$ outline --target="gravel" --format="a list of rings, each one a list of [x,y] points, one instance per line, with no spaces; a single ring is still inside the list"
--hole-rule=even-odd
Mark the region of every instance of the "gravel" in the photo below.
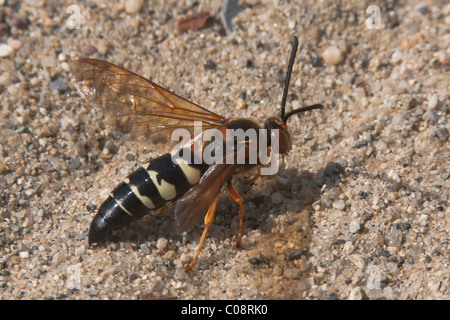
[[[449,117],[450,5],[443,1],[397,1],[395,6],[383,2],[381,29],[367,29],[366,3],[352,0],[331,7],[319,1],[306,1],[297,6],[288,1],[244,1],[231,22],[233,31],[227,34],[220,20],[221,2],[191,2],[186,6],[174,1],[160,1],[146,7],[143,1],[131,0],[108,4],[100,1],[78,2],[80,16],[71,16],[62,1],[30,0],[0,6],[0,99],[0,290],[2,299],[145,299],[151,297],[193,299],[449,299],[450,228],[449,189]],[[107,242],[89,248],[86,235],[96,210],[116,185],[149,159],[168,151],[167,146],[151,144],[147,138],[108,132],[103,116],[80,98],[68,79],[68,62],[86,55],[121,65],[217,113],[230,117],[249,117],[263,121],[278,111],[282,95],[281,76],[286,68],[293,33],[297,35],[300,43],[288,98],[288,108],[322,103],[325,108],[290,118],[288,123],[294,146],[276,176],[262,176],[250,184],[238,176],[234,184],[247,208],[241,249],[234,246],[239,226],[238,207],[226,195],[220,199],[217,214],[195,269],[189,273],[182,267],[192,260],[202,232],[200,225],[184,236],[173,233],[174,211],[170,206],[158,215],[148,216],[113,234]],[[180,18],[206,10],[215,18],[204,29],[177,34],[176,27]]]

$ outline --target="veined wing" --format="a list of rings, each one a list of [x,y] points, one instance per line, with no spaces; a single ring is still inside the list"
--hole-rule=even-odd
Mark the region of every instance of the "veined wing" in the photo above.
[[[138,130],[149,134],[160,133],[166,131],[171,131],[178,128],[184,128],[193,131],[194,121],[201,121],[204,130],[222,125],[226,122],[226,119],[204,108],[173,93],[149,80],[142,77],[132,72],[110,63],[101,60],[84,58],[70,62],[70,75],[73,83],[83,97],[94,106],[107,114],[106,120],[108,124],[134,131]]]
[[[178,233],[186,232],[193,228],[200,218],[205,217],[205,216],[210,206],[218,194],[221,192],[222,188],[232,176],[239,165],[234,164],[216,164],[211,166],[202,178],[199,184],[195,188],[190,191],[190,197],[184,207],[177,215],[175,222],[175,228]]]

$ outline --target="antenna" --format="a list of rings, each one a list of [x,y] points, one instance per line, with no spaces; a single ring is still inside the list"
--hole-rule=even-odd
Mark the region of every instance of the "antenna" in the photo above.
[[[298,45],[298,40],[297,36],[293,36],[293,45],[289,61],[288,66],[285,82],[283,94],[281,105],[281,119],[285,124],[288,118],[295,114],[312,110],[318,109],[322,109],[324,107],[320,104],[315,104],[310,106],[297,109],[291,111],[287,114],[285,114],[285,108],[288,90],[289,88],[290,80],[294,62],[296,56]]]
[[[317,109],[321,109],[324,107],[320,104],[316,104],[309,106],[293,110],[286,114],[284,118],[282,118],[282,119],[285,124],[288,119],[290,117],[295,114],[299,113],[313,110]]]
[[[289,88],[290,80],[293,66],[298,46],[298,40],[297,36],[293,36],[293,45],[289,61],[288,66],[285,82],[282,100],[281,105],[281,119],[284,119],[285,115],[285,108],[288,90]]]

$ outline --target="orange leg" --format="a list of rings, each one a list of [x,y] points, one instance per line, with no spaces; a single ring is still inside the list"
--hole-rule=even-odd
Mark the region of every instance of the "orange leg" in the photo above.
[[[246,184],[253,184],[256,180],[258,178],[261,176],[260,169],[260,167],[257,167],[257,172],[255,176],[246,180],[245,181]]]
[[[228,182],[228,191],[231,198],[231,199],[239,205],[240,209],[238,216],[239,216],[239,232],[236,241],[236,245],[240,247],[242,237],[243,235],[243,218],[245,214],[245,208],[243,202],[243,200],[234,188],[231,183],[232,182]]]
[[[193,259],[189,266],[186,267],[187,270],[192,271],[198,259],[200,253],[202,249],[206,236],[207,233],[211,226],[213,222],[220,193],[218,193],[218,194],[214,200],[209,208],[204,220],[205,226],[203,233],[201,237],[200,242]]]

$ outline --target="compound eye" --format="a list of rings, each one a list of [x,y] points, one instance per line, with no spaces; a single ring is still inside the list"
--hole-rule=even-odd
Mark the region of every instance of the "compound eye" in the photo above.
[[[281,129],[277,129],[279,130],[273,130],[271,133],[271,138],[272,144],[275,143],[277,144],[274,147],[278,149],[278,153],[281,154],[286,154],[292,147],[292,141],[289,133]]]

